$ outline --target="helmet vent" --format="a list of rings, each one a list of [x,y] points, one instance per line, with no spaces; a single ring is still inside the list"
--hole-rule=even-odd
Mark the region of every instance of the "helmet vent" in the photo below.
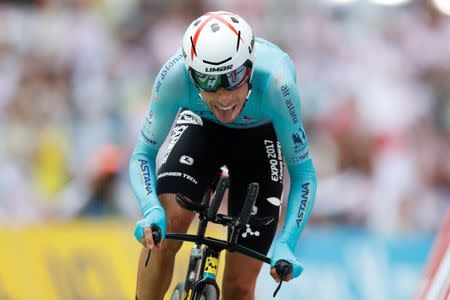
[[[238,32],[237,42],[236,51],[240,50],[239,49],[241,36],[241,31]]]
[[[239,20],[237,18],[233,17],[231,17],[231,20],[235,23],[239,23]]]
[[[198,25],[201,21],[201,19],[197,19],[199,20],[196,20],[194,24],[193,23],[194,27]]]
[[[220,28],[219,24],[215,23],[214,22],[211,26],[211,30],[214,32],[216,32],[220,30]]]
[[[197,56],[196,49],[191,35],[190,39],[192,48],[194,52],[195,56]]]

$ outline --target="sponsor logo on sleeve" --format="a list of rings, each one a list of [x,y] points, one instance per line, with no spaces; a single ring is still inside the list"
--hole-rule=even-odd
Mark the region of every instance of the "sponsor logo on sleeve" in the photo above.
[[[157,144],[156,141],[151,138],[151,136],[153,136],[152,132],[153,130],[152,126],[153,120],[153,112],[151,111],[150,110],[146,116],[143,127],[141,131],[141,135],[142,137],[148,144],[155,145]]]
[[[141,135],[147,143],[154,145],[158,144],[155,142],[157,141],[155,141],[148,137],[148,136],[144,130],[145,129],[141,130]]]
[[[303,149],[307,144],[306,135],[303,129],[304,128],[299,128],[299,131],[295,133],[292,134],[292,140],[294,143],[294,149]]]
[[[152,124],[153,122],[153,112],[151,111],[149,111],[146,116],[146,120],[148,124]]]
[[[144,183],[147,196],[153,193],[151,182],[150,167],[150,166],[149,162],[145,160],[139,159],[141,174],[143,182]]]
[[[293,105],[292,99],[290,95],[290,88],[288,87],[289,86],[285,84],[283,85],[282,85],[280,89],[281,89],[282,96],[287,108],[291,119],[294,125],[298,123],[298,117],[296,113],[294,103]]]
[[[157,93],[159,93],[162,83],[165,79],[167,76],[169,70],[178,62],[183,59],[183,54],[180,54],[167,63],[161,71],[160,74],[159,79],[155,85],[155,89]]]
[[[308,150],[308,144],[306,135],[304,130],[301,126],[298,131],[298,132],[292,134],[291,139],[292,137],[293,144],[294,156],[291,160],[295,163],[300,162],[309,158],[310,154]]]
[[[307,144],[308,144],[306,135],[304,130],[301,126],[298,131],[294,133],[292,133],[291,137],[293,144],[293,149],[295,154],[300,155],[304,154],[304,153],[307,149]]]
[[[308,182],[303,184],[302,185],[301,194],[302,192],[299,209],[297,215],[297,216],[296,222],[299,229],[303,221],[305,215],[309,200],[310,190],[310,183]]]
[[[306,152],[303,154],[297,157],[294,157],[293,160],[294,163],[300,162],[304,160],[309,158],[310,157],[309,154],[310,154],[308,150],[307,152]]]

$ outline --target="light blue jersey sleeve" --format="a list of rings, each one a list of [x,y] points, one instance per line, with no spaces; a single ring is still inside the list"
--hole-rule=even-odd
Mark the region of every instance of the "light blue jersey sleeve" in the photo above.
[[[148,112],[143,124],[136,146],[130,160],[129,169],[129,174],[133,192],[139,203],[143,217],[145,217],[151,213],[155,219],[164,219],[159,226],[165,228],[165,223],[164,211],[157,197],[156,190],[156,158],[158,151],[165,139],[175,118],[179,108],[183,105],[186,100],[186,86],[183,59],[181,52],[177,52],[161,69],[154,82],[153,89]]]
[[[302,123],[299,91],[296,82],[296,74],[294,65],[290,58],[286,54],[281,56],[274,69],[265,89],[265,110],[271,119],[282,148],[291,181],[289,193],[285,223],[280,237],[275,246],[274,254],[273,258],[286,259],[295,252],[295,248],[301,234],[311,212],[314,202],[317,181],[314,167],[310,156],[307,137]],[[295,277],[300,274],[294,274]],[[286,252],[290,249],[290,253]],[[277,262],[273,260],[272,263]]]

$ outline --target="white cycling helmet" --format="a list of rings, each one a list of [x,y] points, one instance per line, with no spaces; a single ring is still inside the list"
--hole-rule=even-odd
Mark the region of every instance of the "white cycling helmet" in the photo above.
[[[251,28],[246,21],[237,15],[223,11],[209,12],[192,22],[186,31],[183,40],[182,48],[186,66],[194,83],[198,88],[209,91],[216,91],[218,88],[223,87],[231,90],[250,80],[252,75],[254,60],[254,36]]]

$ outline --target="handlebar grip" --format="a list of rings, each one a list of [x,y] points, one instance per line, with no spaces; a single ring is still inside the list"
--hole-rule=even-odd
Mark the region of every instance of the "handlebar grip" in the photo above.
[[[153,222],[150,226],[150,228],[152,231],[152,236],[154,243],[155,246],[160,243],[162,237],[161,228],[157,225],[154,223]],[[151,252],[151,248],[150,250],[149,248],[147,257],[145,261],[145,267],[149,266],[148,265],[149,260]]]
[[[245,201],[239,217],[237,221],[237,227],[243,226],[248,223],[252,210],[257,198],[259,190],[259,185],[260,184],[252,182],[254,183],[250,183],[247,189],[247,193]]]
[[[280,281],[278,286],[274,292],[273,295],[274,299],[281,287],[282,283],[286,278],[287,275],[293,271],[293,267],[291,263],[285,260],[278,260],[275,265],[276,271],[280,278]]]
[[[293,271],[293,267],[291,263],[285,260],[280,260],[276,262],[275,266],[277,274],[280,276],[281,281],[283,281],[286,277],[289,274]]]
[[[162,237],[161,228],[157,225],[153,223],[154,224],[151,224],[150,228],[152,231],[153,240],[155,245],[159,244],[161,240]]]
[[[225,191],[229,186],[230,182],[228,177],[222,176],[221,176],[218,183],[217,184],[215,192],[212,200],[211,201],[210,206],[207,211],[207,218],[209,219],[213,219],[216,215],[219,208],[221,204]]]

